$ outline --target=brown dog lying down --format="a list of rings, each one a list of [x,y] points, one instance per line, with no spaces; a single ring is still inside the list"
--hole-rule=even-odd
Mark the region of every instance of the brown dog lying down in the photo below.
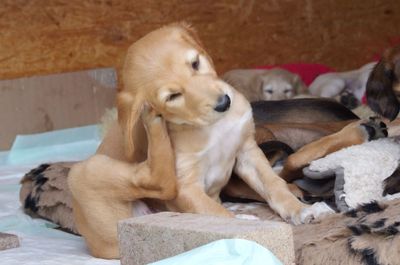
[[[335,101],[326,99],[294,99],[285,101],[268,101],[252,103],[253,113],[256,126],[256,141],[266,154],[277,154],[278,158],[282,158],[282,153],[289,156],[285,159],[283,170],[278,174],[289,183],[303,177],[302,169],[312,161],[343,148],[383,137],[395,135],[400,125],[400,120],[392,121],[390,129],[379,120],[362,121],[354,113]],[[233,178],[223,190],[228,197],[239,198],[263,201],[255,192],[239,179]],[[294,185],[289,184],[291,189],[300,199],[304,196]],[[269,155],[269,163],[274,163],[275,159]],[[280,153],[270,151],[281,151]]]
[[[232,86],[246,97],[251,102],[263,100],[278,100],[289,99],[299,95],[307,93],[307,88],[299,76],[281,68],[274,68],[269,70],[251,69],[237,69],[226,72],[222,77],[223,80]]]
[[[69,174],[69,185],[73,198],[74,220],[79,232],[83,235],[92,254],[97,257],[118,258],[117,222],[122,219],[137,215],[137,209],[141,198],[160,199],[159,204],[171,211],[198,213],[234,217],[220,204],[219,193],[229,180],[233,171],[260,196],[283,218],[295,224],[306,222],[326,211],[326,208],[310,207],[300,202],[289,190],[286,182],[273,171],[254,138],[255,129],[250,104],[242,95],[217,77],[210,58],[204,50],[190,27],[180,24],[173,24],[150,33],[132,45],[128,51],[123,71],[123,87],[117,96],[118,122],[108,133],[94,156],[73,166]],[[349,128],[355,139],[362,142],[369,138],[364,126],[357,124]]]
[[[400,119],[393,120],[398,116],[400,105],[398,98],[400,87],[400,46],[386,50],[381,59],[373,69],[368,79],[366,90],[368,104],[372,109],[385,118],[390,119],[385,121],[389,126],[387,132],[385,126],[382,122],[378,127],[373,122],[364,124],[372,137],[383,136],[400,136]],[[347,146],[360,143],[349,133],[349,129],[356,124],[349,115],[349,120],[342,122],[330,122],[326,124],[321,123],[322,119],[321,115],[316,115],[316,119],[312,125],[314,128],[311,134],[315,136],[314,130],[319,131],[325,129],[333,133],[321,138],[324,134],[319,134],[316,141],[306,141],[307,145],[303,146],[304,142],[296,142],[291,144],[298,144],[302,147],[295,153],[287,158],[284,169],[279,175],[289,182],[302,177],[301,169],[312,161]],[[235,180],[235,185],[226,186],[225,190],[230,196],[262,200],[240,181]],[[296,134],[293,129],[298,130],[300,129],[292,127],[297,121],[292,120],[289,125],[283,127],[280,123],[277,127],[280,131],[284,128],[290,131],[283,134],[284,138],[279,140],[285,143],[291,143],[292,139],[297,139]],[[391,177],[386,180],[387,189],[394,191],[400,191],[400,186],[399,169]],[[271,121],[263,120],[266,124],[264,127],[271,127]],[[308,119],[308,115],[303,115],[304,110],[298,109],[298,113],[302,113],[302,116]],[[307,128],[310,124],[306,125],[302,125],[302,130]],[[305,133],[303,130],[303,134],[310,138],[310,133]],[[288,107],[282,106],[282,110]],[[279,122],[283,121],[281,118]]]

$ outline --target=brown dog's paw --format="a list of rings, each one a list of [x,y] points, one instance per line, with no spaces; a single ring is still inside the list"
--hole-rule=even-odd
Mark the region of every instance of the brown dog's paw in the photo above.
[[[341,103],[348,108],[352,110],[353,109],[354,109],[360,105],[360,101],[355,97],[355,95],[349,92],[344,92],[340,97],[340,103]]]
[[[374,118],[370,118],[370,120],[361,124],[361,127],[364,129],[368,136],[368,141],[375,140],[380,138],[384,138],[388,136],[388,133],[386,124],[378,119]]]

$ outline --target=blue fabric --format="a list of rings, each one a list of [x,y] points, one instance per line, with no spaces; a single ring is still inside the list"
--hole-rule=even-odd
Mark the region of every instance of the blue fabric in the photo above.
[[[152,265],[182,265],[186,264],[195,265],[274,265],[282,265],[282,263],[276,258],[272,252],[260,245],[252,241],[241,239],[224,239],[222,240],[218,240],[173,257],[162,260],[151,264]]]
[[[7,165],[33,164],[46,162],[80,160],[84,159],[95,153],[100,143],[101,139],[99,127],[98,125],[91,125],[82,127],[60,130],[43,133],[28,135],[18,135],[15,140],[12,147],[7,156],[0,156],[0,161]]]

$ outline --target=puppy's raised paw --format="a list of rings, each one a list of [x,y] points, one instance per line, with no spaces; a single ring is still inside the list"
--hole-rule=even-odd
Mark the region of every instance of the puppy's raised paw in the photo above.
[[[141,117],[143,124],[147,127],[154,123],[161,123],[163,119],[162,118],[149,104],[145,103],[143,106],[141,113]]]

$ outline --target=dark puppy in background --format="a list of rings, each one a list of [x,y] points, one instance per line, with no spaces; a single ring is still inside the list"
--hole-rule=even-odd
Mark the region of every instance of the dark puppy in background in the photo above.
[[[367,84],[366,93],[368,104],[373,111],[392,121],[397,118],[400,108],[400,104],[399,100],[400,92],[400,45],[395,47],[387,49],[382,56],[382,58],[372,71]],[[384,194],[392,194],[400,192],[400,167],[385,181],[385,187]],[[400,129],[396,129],[394,133],[396,136],[400,135]],[[400,126],[392,125],[392,127],[397,128]],[[392,123],[396,124],[396,121]]]
[[[396,47],[388,49],[383,54],[381,59],[374,68],[367,82],[366,95],[368,104],[372,110],[386,118],[393,120],[397,117],[400,109],[400,105],[398,97],[400,96],[400,46],[396,46]]]

